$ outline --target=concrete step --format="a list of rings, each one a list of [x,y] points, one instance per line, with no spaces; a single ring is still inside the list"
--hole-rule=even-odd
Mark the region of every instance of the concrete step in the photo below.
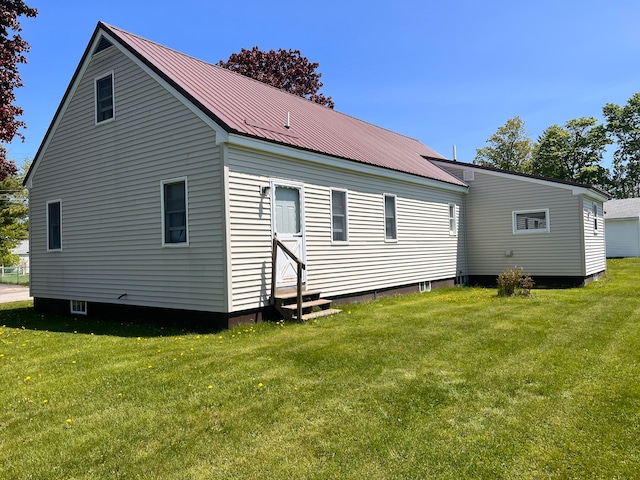
[[[305,314],[302,315],[302,320],[306,321],[309,320],[322,317],[331,315],[336,314],[342,311],[338,309],[324,309],[326,310],[321,310]],[[295,316],[291,318],[295,320],[298,318]]]
[[[302,311],[316,307],[323,309],[329,308],[332,302],[331,300],[325,299],[315,299],[317,300],[305,301],[302,304]],[[281,305],[280,309],[286,310],[290,310],[296,313],[297,309],[297,303],[293,303],[291,304]]]
[[[281,293],[276,293],[274,297],[275,301],[281,301],[282,304],[290,303],[291,301],[295,302],[297,299],[297,293],[295,290]],[[321,293],[320,291],[304,290],[303,289],[302,294],[303,299],[312,299],[319,298]]]

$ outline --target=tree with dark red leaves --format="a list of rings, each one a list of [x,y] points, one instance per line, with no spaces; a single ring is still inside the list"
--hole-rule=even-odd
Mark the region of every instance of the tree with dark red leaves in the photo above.
[[[25,53],[29,51],[30,46],[20,35],[21,27],[18,18],[22,16],[33,17],[37,16],[37,10],[29,7],[21,0],[0,0],[0,143],[10,143],[16,136],[24,140],[24,136],[17,130],[26,127],[25,122],[17,119],[23,112],[22,108],[14,105],[15,98],[14,89],[23,86],[22,81],[17,68],[19,63],[26,63]],[[15,164],[6,158],[6,149],[0,144],[0,181],[10,175],[14,175],[17,171]]]
[[[314,102],[330,108],[334,108],[334,103],[330,97],[326,97],[317,91],[324,85],[319,80],[322,74],[317,72],[318,63],[312,63],[297,50],[287,50],[281,49],[264,52],[256,46],[249,50],[242,48],[241,52],[232,54],[226,62],[220,61],[218,65],[293,94],[306,98]]]

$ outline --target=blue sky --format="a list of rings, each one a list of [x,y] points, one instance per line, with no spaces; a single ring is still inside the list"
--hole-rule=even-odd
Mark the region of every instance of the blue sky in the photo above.
[[[20,165],[25,157],[34,157],[93,31],[100,20],[214,64],[232,53],[256,45],[263,49],[297,49],[321,67],[324,94],[332,96],[339,111],[417,139],[451,159],[454,143],[459,161],[473,161],[476,149],[485,146],[487,138],[511,117],[521,116],[534,140],[550,125],[586,115],[600,118],[605,103],[625,104],[628,98],[640,90],[640,2],[629,0],[539,0],[534,2],[453,0],[443,1],[350,1],[298,2],[167,0],[90,2],[86,0],[27,0],[27,4],[40,10],[37,19],[22,19],[23,37],[32,45],[27,64],[20,67],[25,86],[16,91],[18,105],[24,108],[26,143],[14,141],[7,150]]]

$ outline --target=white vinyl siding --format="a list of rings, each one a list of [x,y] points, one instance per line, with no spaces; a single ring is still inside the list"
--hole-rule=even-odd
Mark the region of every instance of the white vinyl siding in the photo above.
[[[444,188],[437,188],[334,168],[229,146],[229,200],[231,272],[233,288],[233,311],[268,305],[271,276],[271,214],[270,197],[261,195],[260,186],[277,179],[304,183],[307,288],[322,291],[323,296],[328,297],[412,284],[417,286],[419,282],[453,278],[465,267],[457,262],[462,259],[460,238],[449,235],[449,203],[461,204],[463,194]],[[330,235],[332,218],[331,203],[331,189],[348,190],[348,244],[336,248]],[[400,242],[392,243],[384,242],[384,193],[391,191],[396,195],[397,231]]]
[[[215,133],[208,125],[116,48],[110,48],[92,57],[47,147],[41,154],[30,192],[31,244],[31,293],[36,297],[72,300],[80,298],[86,301],[218,312],[226,312],[225,234],[223,185],[220,152]],[[162,248],[161,181],[188,176],[189,224],[189,248]],[[95,104],[94,79],[111,70],[117,72],[114,79],[117,96],[117,120],[95,127]],[[57,198],[64,199],[64,250],[55,255],[47,254],[45,201]]]
[[[606,268],[606,252],[604,223],[602,219],[603,206],[601,202],[585,197],[583,197],[583,210],[585,257],[585,275],[590,275],[604,271]]]
[[[532,275],[565,277],[574,276],[586,277],[585,269],[582,209],[580,195],[575,195],[570,187],[549,182],[531,180],[527,178],[475,169],[473,179],[469,181],[470,192],[466,202],[467,210],[465,214],[467,226],[466,232],[468,251],[469,275],[496,276],[506,268],[515,266],[522,267]],[[514,234],[514,212],[548,211],[549,231],[542,234]],[[442,168],[461,178],[466,167],[441,163]]]

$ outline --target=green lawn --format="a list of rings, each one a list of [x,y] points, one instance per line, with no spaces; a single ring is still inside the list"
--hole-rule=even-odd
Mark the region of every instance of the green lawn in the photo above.
[[[640,479],[640,259],[611,260],[606,278],[581,289],[535,290],[532,298],[498,298],[494,289],[459,288],[385,299],[346,307],[342,314],[306,324],[262,324],[214,334],[190,333],[158,327],[70,319],[35,315],[29,302],[0,305],[0,437],[0,479],[340,479],[583,478]]]

